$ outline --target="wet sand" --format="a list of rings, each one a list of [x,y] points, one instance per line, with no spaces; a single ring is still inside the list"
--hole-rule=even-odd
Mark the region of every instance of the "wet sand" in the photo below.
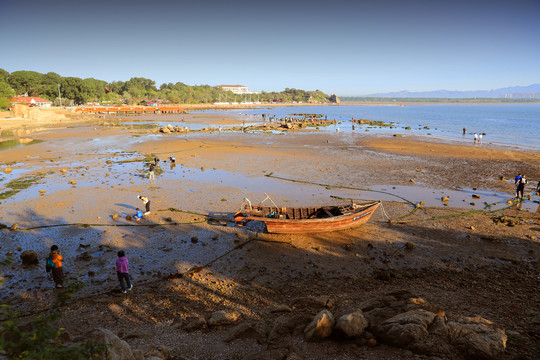
[[[527,174],[530,180],[540,179],[540,154],[476,146],[437,143],[417,138],[374,137],[369,135],[314,132],[275,134],[232,132],[192,132],[185,134],[161,134],[119,126],[100,126],[98,122],[46,129],[31,136],[44,142],[0,151],[0,194],[9,180],[39,174],[44,177],[12,197],[0,201],[1,224],[18,224],[18,231],[1,230],[0,250],[17,258],[22,250],[34,249],[42,260],[51,244],[57,243],[66,258],[65,267],[69,279],[77,278],[88,285],[80,292],[80,302],[66,320],[66,327],[76,334],[81,318],[74,311],[89,312],[98,296],[104,303],[120,303],[152,324],[165,320],[154,309],[141,312],[121,298],[113,269],[117,249],[126,249],[139,295],[178,297],[179,304],[166,316],[186,316],[227,307],[242,308],[247,318],[258,317],[253,298],[265,303],[283,303],[293,294],[330,293],[343,299],[353,296],[343,279],[364,298],[405,286],[457,313],[479,313],[504,323],[502,304],[494,306],[495,286],[484,291],[490,302],[479,301],[455,284],[455,278],[471,279],[486,269],[485,276],[503,269],[528,283],[538,268],[539,238],[536,196],[522,204],[524,210],[509,208],[503,213],[525,219],[520,227],[494,226],[490,216],[477,213],[457,218],[426,219],[484,208],[484,198],[472,200],[473,189],[500,193],[503,206],[513,197],[514,184],[499,178],[512,179],[518,171]],[[266,235],[259,223],[240,229],[230,220],[245,196],[256,204],[268,194],[277,203],[289,206],[305,206],[378,198],[383,195],[370,188],[397,194],[384,201],[384,212],[378,211],[364,227],[333,233],[297,235]],[[30,312],[46,307],[55,293],[41,266],[27,267],[16,265],[4,272],[3,299],[15,304],[24,299],[23,310]],[[151,185],[145,175],[143,158],[152,155],[164,160],[174,154],[177,164],[161,161],[162,172]],[[184,115],[186,123],[241,124],[242,118],[211,114]],[[522,301],[524,311],[533,309],[539,298],[535,285],[504,301]],[[141,193],[152,200],[152,215],[137,223],[125,219],[143,205],[136,197]],[[461,188],[472,189],[455,195],[462,196],[445,207],[440,194]],[[388,283],[373,278],[373,274],[382,269],[402,274]],[[209,265],[202,273],[175,280],[166,279],[203,265]],[[414,206],[406,201],[438,203],[408,216]],[[101,319],[106,326],[125,328],[133,325],[128,318],[115,325],[115,320]],[[402,244],[412,240],[417,247],[413,253],[403,253]],[[533,267],[530,274],[516,275],[523,266]],[[503,324],[516,328],[529,326],[524,322]],[[446,290],[433,287],[442,280]],[[517,260],[516,266],[499,259]],[[528,300],[520,299],[523,292],[531,295]],[[196,297],[195,286],[204,287]],[[85,328],[96,322],[86,319]],[[249,242],[256,233],[260,241]],[[233,295],[228,293],[231,287],[238,289]],[[3,172],[10,163],[11,174]]]

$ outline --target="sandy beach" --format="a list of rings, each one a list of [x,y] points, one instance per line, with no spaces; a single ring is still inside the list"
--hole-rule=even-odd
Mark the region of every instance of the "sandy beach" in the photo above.
[[[273,132],[206,131],[166,134],[119,123],[113,126],[96,117],[91,120],[47,123],[19,137],[42,141],[0,151],[0,193],[7,192],[9,181],[33,179],[30,186],[0,201],[1,251],[17,261],[3,272],[2,300],[17,306],[28,317],[50,306],[56,292],[42,265],[50,245],[57,244],[64,255],[66,278],[86,283],[60,322],[73,339],[93,327],[105,327],[122,337],[135,329],[153,334],[125,339],[134,349],[150,344],[165,344],[176,359],[244,359],[253,354],[268,354],[268,343],[250,337],[224,342],[232,326],[206,327],[192,331],[186,328],[187,319],[206,318],[218,310],[234,310],[240,314],[240,322],[251,325],[267,338],[270,325],[279,316],[299,319],[315,315],[323,308],[329,308],[337,316],[353,311],[359,303],[402,289],[443,308],[447,316],[480,316],[511,332],[503,359],[532,358],[539,355],[540,313],[540,206],[534,190],[540,178],[540,153],[439,142],[419,137],[399,137],[305,131],[278,133]],[[383,207],[362,227],[337,232],[294,235],[267,234],[260,223],[238,228],[231,217],[245,197],[258,204],[268,194],[274,202],[288,206],[313,206],[365,200],[383,200]],[[301,359],[394,359],[429,358],[412,351],[383,344],[370,348],[365,342],[328,341],[313,343],[302,342],[302,333],[292,332],[271,349],[285,349],[283,359],[293,353]],[[126,295],[120,293],[114,267],[116,252],[122,248],[130,259],[134,290]],[[211,127],[243,123],[241,116],[216,114],[184,114],[185,124],[204,123]],[[526,174],[530,182],[524,203],[514,204],[514,177],[519,173]],[[137,195],[147,196],[151,201],[151,214],[138,222],[127,220],[142,204]],[[159,157],[161,172],[151,184],[146,177],[146,160]],[[35,249],[41,264],[26,266],[18,264],[21,251]],[[332,304],[300,301],[307,299],[331,299]],[[289,308],[284,315],[271,311],[277,307]],[[174,154],[175,165],[167,160]]]

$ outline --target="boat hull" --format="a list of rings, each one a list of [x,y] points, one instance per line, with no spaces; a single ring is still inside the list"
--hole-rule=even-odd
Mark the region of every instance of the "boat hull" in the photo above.
[[[268,233],[296,234],[303,233],[310,233],[325,232],[348,229],[361,225],[367,222],[380,204],[380,201],[360,209],[351,211],[352,213],[324,218],[304,219],[285,219],[256,216],[252,214],[239,212],[234,215],[238,223],[245,223],[252,220],[265,222]]]

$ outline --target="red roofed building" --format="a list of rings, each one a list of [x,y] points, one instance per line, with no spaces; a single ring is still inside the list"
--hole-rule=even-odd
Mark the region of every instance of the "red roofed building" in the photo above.
[[[25,105],[42,107],[46,108],[51,107],[52,103],[51,101],[46,100],[39,97],[24,97],[21,96],[17,97],[13,97],[10,101],[14,104],[25,104]]]

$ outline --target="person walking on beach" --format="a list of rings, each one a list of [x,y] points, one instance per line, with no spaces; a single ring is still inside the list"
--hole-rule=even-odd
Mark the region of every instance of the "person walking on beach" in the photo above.
[[[150,183],[155,183],[155,163],[151,163],[149,166],[149,170],[148,175]]]
[[[50,249],[51,250],[49,256],[51,257],[54,264],[54,268],[52,268],[52,277],[55,283],[55,288],[63,288],[63,281],[64,277],[62,261],[63,261],[63,256],[59,253],[57,245],[52,245]]]
[[[523,199],[523,195],[525,187],[525,186],[528,182],[525,175],[522,175],[518,182],[516,194],[518,199]]]
[[[145,213],[142,215],[150,215],[150,202],[148,198],[144,196],[139,195],[138,198],[139,199],[142,201],[145,206]]]
[[[518,184],[522,176],[522,175],[520,172],[515,178],[514,180],[516,188],[516,193],[515,197],[517,198],[518,197],[517,192],[517,190]]]
[[[127,293],[126,289],[128,290],[132,290],[133,286],[130,279],[129,272],[129,263],[128,259],[125,255],[125,251],[121,250],[117,253],[118,257],[116,263],[116,267],[117,275],[122,291],[125,295]],[[126,284],[123,283],[125,279]]]

